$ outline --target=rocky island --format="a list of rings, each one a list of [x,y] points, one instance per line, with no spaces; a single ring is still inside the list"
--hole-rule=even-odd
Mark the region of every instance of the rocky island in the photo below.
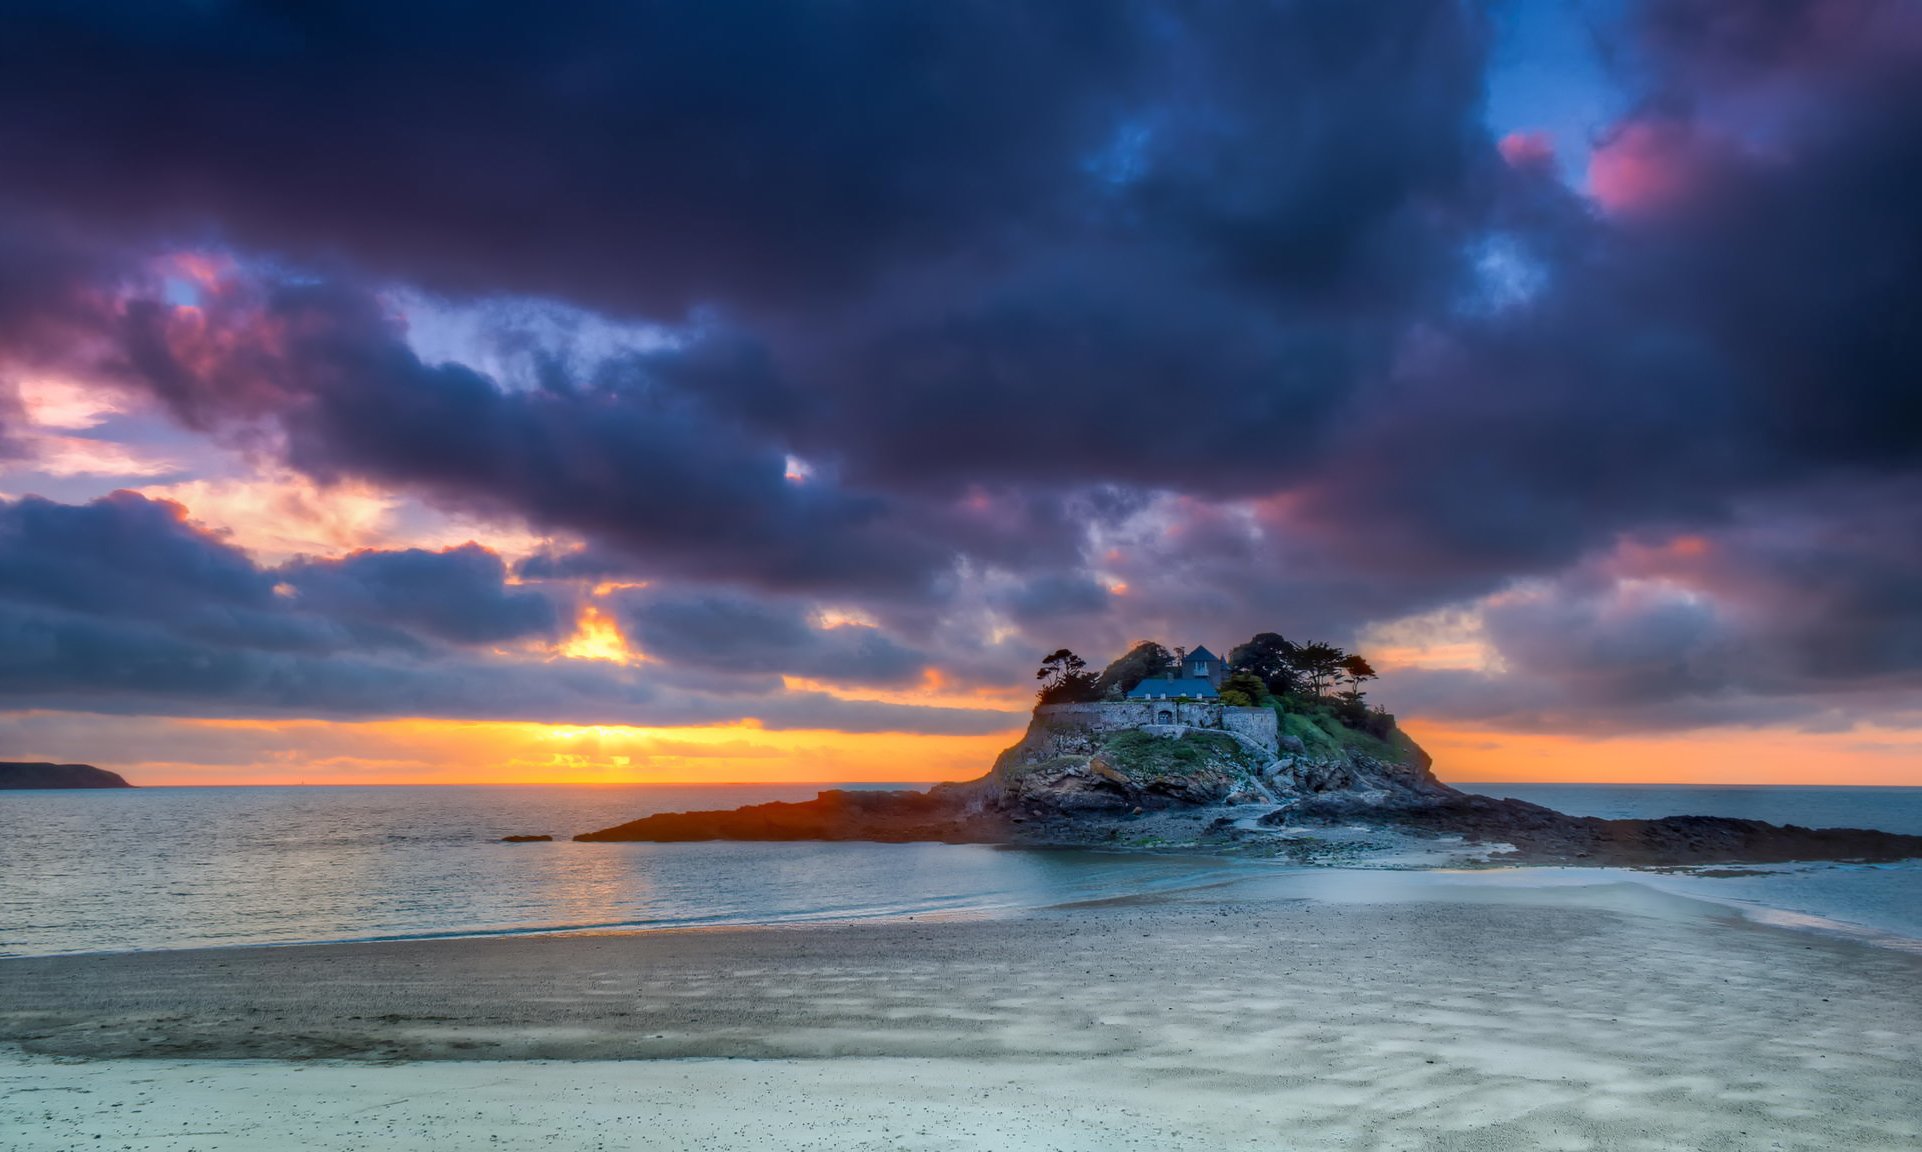
[[[1430,757],[1383,712],[1365,707],[1359,684],[1375,675],[1364,661],[1326,645],[1296,645],[1265,632],[1221,662],[1204,648],[1172,654],[1157,644],[1141,644],[1097,676],[1064,650],[1043,665],[1044,686],[1026,733],[980,779],[917,791],[830,790],[811,801],[766,803],[730,810],[658,814],[573,838],[578,841],[827,840],[922,841],[1198,851],[1284,858],[1303,863],[1380,861],[1668,866],[1825,860],[1883,861],[1922,856],[1922,837],[1859,829],[1815,829],[1706,815],[1630,821],[1571,816],[1536,804],[1461,792],[1434,777]],[[1331,695],[1323,689],[1345,673],[1351,688]]]
[[[84,764],[59,764],[47,762],[0,762],[0,790],[126,788],[134,787],[117,773]]]

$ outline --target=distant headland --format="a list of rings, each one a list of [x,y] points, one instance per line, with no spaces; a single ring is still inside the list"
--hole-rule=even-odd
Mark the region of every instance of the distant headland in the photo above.
[[[47,762],[0,762],[0,790],[129,788],[134,786],[116,773],[85,764],[58,764]]]
[[[658,814],[573,838],[579,841],[817,840],[928,841],[1174,850],[1280,858],[1303,864],[1476,862],[1664,866],[1840,859],[1891,860],[1922,856],[1922,837],[1859,829],[1812,829],[1703,815],[1615,821],[1572,816],[1538,805],[1459,792],[1433,776],[1430,757],[1382,709],[1368,705],[1364,685],[1377,677],[1366,659],[1324,642],[1296,643],[1265,631],[1221,658],[1203,646],[1185,650],[1142,641],[1097,674],[1067,648],[1046,655],[1036,675],[1041,682],[1028,730],[982,778],[915,791],[826,791],[812,801],[767,803],[733,810]]]

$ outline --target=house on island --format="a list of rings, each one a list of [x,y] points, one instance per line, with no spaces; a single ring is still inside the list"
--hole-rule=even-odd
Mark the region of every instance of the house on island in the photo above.
[[[1217,699],[1224,674],[1223,661],[1204,646],[1198,646],[1184,655],[1180,663],[1179,676],[1144,679],[1126,694],[1128,700],[1176,699]]]
[[[1272,758],[1279,755],[1279,717],[1274,707],[1233,705],[1222,702],[1219,689],[1227,674],[1222,660],[1203,646],[1184,653],[1177,666],[1161,677],[1145,679],[1127,692],[1125,698],[1037,705],[1029,741],[1048,755],[1084,755],[1096,750],[1106,733],[1138,731],[1169,739],[1181,739],[1193,732],[1221,732]]]

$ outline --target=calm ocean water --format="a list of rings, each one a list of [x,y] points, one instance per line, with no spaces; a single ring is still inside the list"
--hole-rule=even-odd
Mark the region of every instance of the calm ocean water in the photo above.
[[[655,812],[811,797],[819,785],[695,787],[327,787],[191,788],[0,793],[0,955],[422,937],[587,928],[784,922],[902,916],[976,916],[1103,896],[1198,886],[1273,866],[1182,857],[998,850],[980,846],[829,844],[573,844],[565,837]],[[1671,891],[1739,905],[1761,918],[1804,924],[1834,921],[1922,940],[1922,866],[1814,865],[1758,870],[1732,879],[1613,873]],[[1583,814],[1637,816],[1692,812],[1922,833],[1922,789],[1652,788],[1576,785],[1474,786]],[[1518,882],[1568,882],[1567,870],[1517,870]],[[497,838],[516,833],[553,833],[555,843],[502,845]]]

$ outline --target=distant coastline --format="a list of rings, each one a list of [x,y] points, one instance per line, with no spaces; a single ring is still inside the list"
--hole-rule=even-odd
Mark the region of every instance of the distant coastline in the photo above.
[[[117,773],[86,764],[59,764],[48,762],[0,762],[0,790],[90,789],[135,787]]]

